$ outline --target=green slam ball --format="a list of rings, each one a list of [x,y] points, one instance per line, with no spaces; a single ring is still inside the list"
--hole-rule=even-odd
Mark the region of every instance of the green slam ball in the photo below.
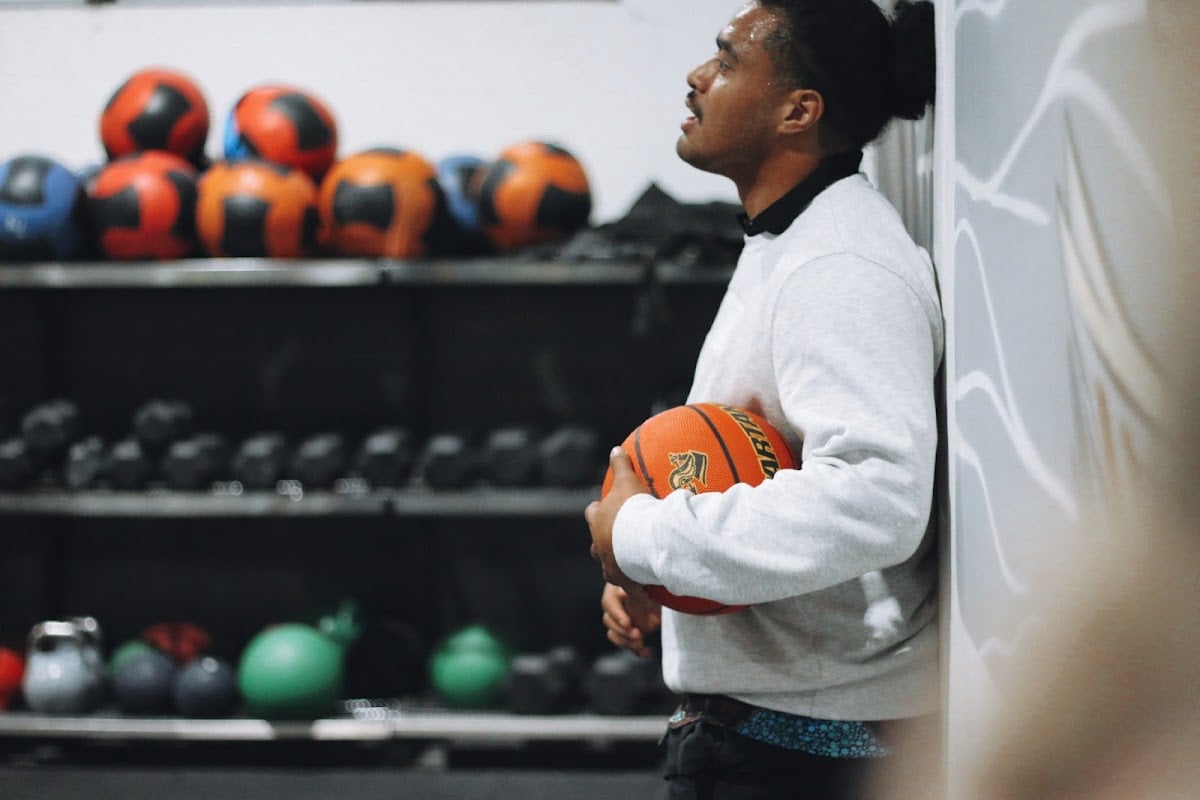
[[[250,715],[276,720],[307,720],[320,718],[333,713],[343,691],[343,649],[337,642],[313,626],[300,623],[283,623],[268,627],[253,637],[241,654],[238,669],[238,686]]]
[[[155,651],[155,647],[140,639],[134,639],[126,641],[117,647],[111,654],[109,658],[107,671],[109,680],[113,679],[125,663],[144,653]]]
[[[445,640],[442,649],[447,651],[492,653],[507,659],[512,655],[511,650],[508,645],[485,626],[481,624],[472,624],[460,629],[452,634]]]
[[[508,659],[503,653],[492,650],[452,649],[440,649],[432,658],[430,664],[430,677],[432,686],[440,699],[448,705],[460,708],[480,709],[497,707],[504,699],[504,683],[508,670]]]

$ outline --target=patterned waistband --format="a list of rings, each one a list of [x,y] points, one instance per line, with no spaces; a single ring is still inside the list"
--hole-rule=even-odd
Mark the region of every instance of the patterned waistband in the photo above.
[[[843,758],[873,758],[887,755],[889,750],[879,739],[871,723],[863,721],[825,720],[758,707],[723,695],[705,695],[687,694],[669,721],[673,728],[699,718],[704,719],[752,739],[786,749],[797,750],[820,756]]]

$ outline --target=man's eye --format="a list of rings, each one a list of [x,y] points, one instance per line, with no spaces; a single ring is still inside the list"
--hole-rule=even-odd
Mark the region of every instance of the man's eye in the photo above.
[[[720,70],[723,71],[729,70],[731,67],[728,63],[722,60],[718,59],[718,65]]]

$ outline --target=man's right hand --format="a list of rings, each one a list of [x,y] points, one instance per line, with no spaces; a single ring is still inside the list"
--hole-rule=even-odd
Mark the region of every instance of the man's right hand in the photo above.
[[[646,643],[646,637],[659,629],[661,622],[661,605],[647,595],[643,587],[633,584],[629,590],[607,583],[602,593],[601,604],[603,619],[609,641],[641,657],[649,657],[650,650]]]

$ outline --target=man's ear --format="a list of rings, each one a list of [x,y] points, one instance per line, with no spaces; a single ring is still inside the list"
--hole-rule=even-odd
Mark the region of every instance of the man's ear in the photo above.
[[[787,107],[787,114],[780,126],[780,132],[786,134],[798,134],[814,129],[823,116],[825,110],[823,97],[818,91],[811,89],[796,89],[789,93],[786,99]]]

